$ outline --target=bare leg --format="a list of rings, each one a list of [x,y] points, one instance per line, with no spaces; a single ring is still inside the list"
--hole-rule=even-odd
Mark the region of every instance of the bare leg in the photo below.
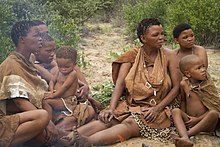
[[[92,106],[88,106],[88,109],[87,107],[89,115],[87,119],[86,117],[86,123],[91,122],[89,121],[93,121],[92,120],[97,118],[97,114]]]
[[[66,110],[66,109],[61,99],[45,99],[47,100],[43,100],[43,108],[47,111],[49,115],[49,119],[52,120],[53,109],[54,111],[56,107],[56,110]]]
[[[188,135],[189,137],[197,134],[200,132],[204,131],[205,132],[209,132],[214,131],[215,128],[218,122],[218,112],[214,110],[209,110],[211,111],[208,111],[206,115],[205,115],[203,119],[194,126],[188,130]]]
[[[106,129],[102,131],[100,131],[88,137],[87,140],[90,143],[88,144],[97,145],[101,145],[110,144],[114,143],[118,141],[124,141],[132,137],[140,136],[139,129],[139,128],[135,121],[132,117],[129,117],[120,124],[114,126],[110,128]]]
[[[187,129],[184,122],[188,120],[189,120],[186,113],[182,112],[179,108],[176,108],[172,110],[172,114],[175,126],[180,136],[180,138],[178,137],[173,138],[174,142],[176,147],[189,147],[193,146],[193,144],[190,140],[188,134]]]
[[[20,113],[18,113],[20,117],[20,124],[16,131],[16,133],[14,139],[11,144],[11,146],[15,146],[16,145],[21,144],[31,139],[36,136],[44,130],[48,124],[49,120],[48,117],[48,113],[44,110],[35,110],[31,111],[28,111]]]
[[[106,124],[99,120],[93,121],[80,127],[77,129],[78,133],[83,135],[84,136],[91,136],[91,135],[103,130],[107,129],[108,128],[117,124],[119,124],[119,122],[114,119],[112,119],[112,121],[110,123]],[[75,141],[76,133],[74,133],[74,131],[70,133],[67,136],[63,137],[60,139],[60,143],[66,146],[68,146],[72,145]]]

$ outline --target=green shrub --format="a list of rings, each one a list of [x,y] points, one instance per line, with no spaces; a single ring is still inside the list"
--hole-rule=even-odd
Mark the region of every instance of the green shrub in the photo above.
[[[97,100],[102,103],[103,107],[104,108],[109,105],[111,97],[113,91],[114,85],[112,81],[106,81],[104,82],[102,83],[104,84],[99,84],[93,87],[92,88],[92,97],[96,99]]]
[[[214,45],[218,45],[218,41],[220,36],[220,17],[218,17],[220,14],[219,8],[220,6],[220,1],[218,0],[186,0],[184,1],[180,0],[176,0],[167,7],[167,14],[166,18],[167,22],[166,23],[167,29],[166,29],[169,35],[169,39],[170,41],[172,37],[171,33],[174,26],[180,23],[189,23],[194,28],[194,32],[196,36],[198,43],[202,45],[206,45],[210,44]]]
[[[128,34],[133,38],[135,37],[136,39],[136,29],[138,24],[142,19],[147,18],[153,17],[157,18],[163,23],[165,22],[164,17],[164,16],[166,13],[166,8],[168,4],[168,2],[163,0],[149,0],[145,2],[139,1],[134,5],[130,4],[127,4],[123,5],[123,10],[122,10],[124,18],[126,22],[126,29]]]

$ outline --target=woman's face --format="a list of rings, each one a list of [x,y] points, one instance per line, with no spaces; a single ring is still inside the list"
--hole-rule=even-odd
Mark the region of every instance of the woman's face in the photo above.
[[[179,44],[181,47],[186,48],[192,48],[194,44],[195,40],[195,37],[192,29],[190,29],[182,31],[178,38],[175,38],[175,42]]]
[[[143,34],[141,38],[143,43],[145,45],[146,45],[151,48],[161,48],[163,44],[164,40],[164,33],[162,25],[152,25],[154,26],[150,26],[146,31],[144,35]]]

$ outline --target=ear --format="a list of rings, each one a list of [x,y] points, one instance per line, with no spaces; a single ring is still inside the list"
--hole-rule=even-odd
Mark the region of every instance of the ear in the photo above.
[[[146,39],[145,35],[141,35],[140,38],[143,43],[147,42],[146,41]]]
[[[179,42],[177,38],[174,38],[174,42],[177,44],[179,44]]]
[[[19,42],[24,43],[24,37],[22,36],[20,37],[19,38]]]
[[[189,77],[190,79],[191,75],[189,71],[185,71],[184,74],[188,79]]]

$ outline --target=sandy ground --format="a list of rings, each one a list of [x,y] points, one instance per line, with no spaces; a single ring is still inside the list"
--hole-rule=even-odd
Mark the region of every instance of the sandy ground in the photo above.
[[[118,54],[122,53],[124,48],[131,46],[126,41],[126,36],[122,33],[125,31],[121,28],[115,27],[108,23],[102,24],[101,23],[97,24],[87,24],[83,34],[82,40],[80,44],[80,48],[79,52],[81,52],[84,56],[84,60],[83,62],[85,66],[82,70],[86,76],[87,80],[90,84],[90,87],[103,83],[105,81],[111,80],[111,64],[114,59],[112,53],[116,53]],[[213,78],[215,83],[218,89],[220,93],[220,75],[219,77],[220,69],[220,50],[207,49],[209,60],[209,71]],[[153,141],[142,138],[134,138],[127,141],[113,145],[111,147],[142,147],[142,142],[150,146],[148,147],[175,147],[171,142],[165,143],[167,144],[156,141]],[[192,138],[195,147],[220,147],[220,138],[208,135],[198,135]]]

